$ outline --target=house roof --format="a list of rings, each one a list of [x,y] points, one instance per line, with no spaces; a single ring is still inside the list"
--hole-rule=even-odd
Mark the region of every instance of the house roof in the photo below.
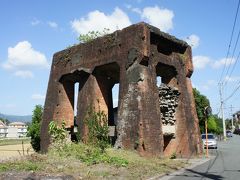
[[[5,122],[4,124],[0,119],[0,128],[6,128]]]
[[[22,122],[13,122],[8,124],[10,125],[8,126],[26,126],[26,124]]]

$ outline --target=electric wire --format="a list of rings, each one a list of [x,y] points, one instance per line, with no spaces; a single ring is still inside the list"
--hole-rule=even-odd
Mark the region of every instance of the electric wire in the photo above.
[[[222,78],[226,68],[228,56],[229,56],[231,46],[234,32],[237,19],[239,8],[240,4],[240,0],[238,2],[238,4],[234,20],[234,22],[231,34],[230,41],[229,43],[227,52],[225,61],[224,66],[220,77],[219,84],[222,80]]]
[[[226,77],[227,77],[229,78],[225,79],[225,84],[224,82],[225,85],[225,87],[230,78],[233,71],[234,70],[231,70],[231,72],[229,76],[228,77],[228,73],[229,71],[231,66],[229,66],[233,63],[235,64],[231,67],[233,68],[231,69],[235,69],[236,64],[238,57],[237,58],[234,63],[233,61],[235,52],[238,44],[240,34],[240,30],[239,30],[236,42],[235,43],[234,49],[232,55],[230,59],[230,62],[228,68],[227,67]],[[238,55],[239,57],[239,54]]]
[[[223,100],[225,101],[229,100],[237,91],[240,87],[240,81],[239,81],[237,86],[231,94],[225,99]]]
[[[232,69],[229,75],[229,76],[226,81],[225,84],[227,84],[227,83],[230,79],[235,68],[239,60],[240,54],[240,50],[238,54],[238,55],[235,61]]]

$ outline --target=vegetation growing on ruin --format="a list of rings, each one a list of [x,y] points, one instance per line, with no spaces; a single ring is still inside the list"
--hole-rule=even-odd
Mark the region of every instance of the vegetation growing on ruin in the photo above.
[[[89,31],[85,34],[80,34],[78,38],[76,39],[80,42],[78,43],[86,43],[92,41],[92,40],[97,38],[100,37],[104,36],[110,33],[110,29],[106,28],[105,28],[101,31]],[[66,48],[71,48],[71,47],[76,45],[78,44],[74,44],[69,46]]]
[[[92,40],[98,38],[96,37],[101,37],[105,35],[109,34],[110,30],[111,29],[105,28],[104,27],[103,31],[89,31],[88,33],[84,34],[80,34],[78,38],[78,39],[80,43],[84,43],[92,41]]]
[[[100,107],[97,109],[99,109],[97,112],[94,107],[90,107],[87,113],[87,115],[84,121],[88,129],[88,135],[87,144],[96,146],[100,148],[103,153],[105,150],[109,145],[109,140],[108,135],[109,131],[107,115],[103,112],[105,111],[100,110]]]

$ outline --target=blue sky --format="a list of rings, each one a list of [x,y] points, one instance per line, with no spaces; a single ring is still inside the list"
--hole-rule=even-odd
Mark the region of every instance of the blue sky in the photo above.
[[[237,43],[235,55],[231,58],[225,59],[227,52],[236,11],[239,0],[230,0],[195,1],[187,0],[183,1],[171,0],[134,0],[116,1],[111,0],[100,1],[94,0],[90,1],[64,0],[59,1],[55,0],[47,1],[48,0],[37,1],[23,0],[19,1],[15,0],[2,0],[0,3],[0,21],[1,25],[0,38],[0,111],[0,113],[21,115],[32,114],[35,105],[44,103],[52,57],[54,53],[63,49],[72,44],[77,43],[77,38],[80,33],[85,33],[91,30],[101,30],[103,28],[109,28],[113,31],[141,21],[144,21],[158,27],[163,31],[171,34],[180,39],[186,40],[192,47],[193,53],[193,60],[195,69],[192,79],[193,86],[209,98],[214,113],[218,113],[220,104],[219,99],[219,90],[218,83],[225,64],[226,64],[222,79],[228,78],[227,84],[224,87],[224,98],[228,97],[238,85],[240,80],[239,63],[237,60],[237,55],[240,50],[240,45]],[[229,107],[233,105],[233,112],[240,110],[239,99],[239,89],[229,100],[225,102],[225,116],[229,116],[230,111]],[[237,19],[229,57],[232,57],[233,51],[240,25],[240,13]],[[228,67],[230,73],[235,63],[235,67],[230,77],[227,72]]]

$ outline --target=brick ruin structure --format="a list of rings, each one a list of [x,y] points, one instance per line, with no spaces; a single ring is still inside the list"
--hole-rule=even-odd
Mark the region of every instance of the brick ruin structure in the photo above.
[[[87,128],[83,121],[89,106],[98,107],[108,115],[108,125],[116,127],[116,138],[115,147],[133,150],[137,150],[142,156],[168,156],[175,154],[179,157],[189,157],[201,154],[202,150],[200,135],[191,82],[190,78],[193,72],[191,48],[187,43],[176,38],[168,34],[162,32],[158,29],[145,23],[139,23],[105,36],[97,38],[87,43],[83,43],[61,51],[54,54],[48,86],[41,129],[41,151],[46,151],[50,143],[48,131],[48,125],[51,120],[61,123],[65,119],[67,129],[74,126],[74,84],[79,82],[76,122],[83,141],[88,135]],[[113,86],[119,82],[119,97],[116,121],[114,114],[112,91]],[[157,83],[157,78],[161,78],[162,84],[158,88]]]

